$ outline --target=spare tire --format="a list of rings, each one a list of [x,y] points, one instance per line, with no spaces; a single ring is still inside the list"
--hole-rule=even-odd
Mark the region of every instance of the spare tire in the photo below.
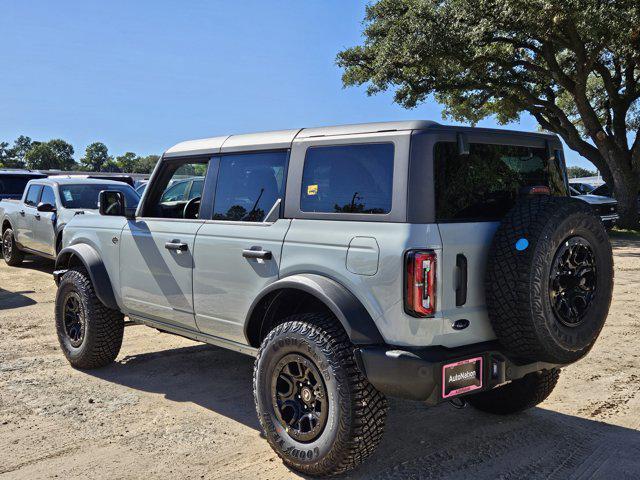
[[[613,263],[611,246],[605,229],[600,220],[584,202],[566,197],[536,196],[522,198],[504,218],[494,237],[488,260],[485,289],[489,317],[496,335],[505,348],[515,356],[530,361],[543,361],[561,364],[571,363],[581,358],[591,349],[605,322],[610,305],[613,286]]]

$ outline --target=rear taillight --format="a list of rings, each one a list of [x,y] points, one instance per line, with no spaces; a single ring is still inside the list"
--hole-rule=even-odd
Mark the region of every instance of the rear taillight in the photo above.
[[[406,253],[405,276],[405,309],[408,314],[418,317],[425,317],[433,315],[435,311],[436,255],[433,251],[411,251]]]

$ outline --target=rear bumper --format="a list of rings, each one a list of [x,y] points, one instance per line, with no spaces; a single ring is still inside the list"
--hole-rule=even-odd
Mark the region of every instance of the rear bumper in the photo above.
[[[482,374],[483,384],[481,389],[474,390],[473,393],[489,390],[497,386],[522,377],[536,371],[553,369],[562,365],[543,362],[521,363],[513,360],[500,350],[500,345],[496,342],[487,342],[457,348],[431,347],[409,351],[401,350],[386,346],[371,346],[358,348],[355,353],[357,363],[369,381],[376,389],[389,396],[421,401],[434,405],[443,401],[442,369],[445,364],[474,357],[482,357]]]

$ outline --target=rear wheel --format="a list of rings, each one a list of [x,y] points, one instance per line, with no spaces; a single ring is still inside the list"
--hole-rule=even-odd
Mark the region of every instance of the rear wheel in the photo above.
[[[7,228],[2,236],[2,253],[6,263],[10,266],[19,266],[23,262],[24,258],[24,254],[18,247],[15,241],[12,228]]]
[[[467,401],[474,407],[479,410],[490,413],[504,415],[517,413],[533,407],[544,401],[551,393],[555,387],[559,378],[560,369],[538,371],[527,375],[522,378],[490,390],[466,397]]]
[[[82,369],[89,369],[101,367],[109,364],[114,361],[118,354],[122,343],[124,328],[124,317],[121,312],[106,307],[97,297],[87,273],[82,269],[73,269],[62,276],[56,297],[55,315],[56,319],[56,328],[61,349],[72,366]]]
[[[289,467],[304,473],[314,475],[330,475],[342,473],[355,467],[374,451],[382,437],[387,409],[386,398],[371,385],[357,368],[353,355],[354,348],[340,324],[329,314],[294,314],[270,332],[263,342],[256,360],[254,372],[254,396],[259,420],[270,445]]]

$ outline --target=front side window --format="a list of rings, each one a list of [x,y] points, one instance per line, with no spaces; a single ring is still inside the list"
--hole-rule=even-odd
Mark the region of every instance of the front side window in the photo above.
[[[67,184],[59,186],[59,193],[62,204],[64,208],[73,209],[99,209],[99,195],[101,191],[108,190],[115,190],[123,193],[125,197],[126,206],[132,208],[136,207],[139,201],[139,197],[133,188],[126,184],[101,184],[88,183],[84,184]]]
[[[220,157],[220,164],[214,205],[213,220],[221,220],[258,222],[264,221],[265,217],[274,206],[278,199],[282,199],[284,195],[284,182],[287,157],[287,152],[262,152],[260,153],[232,154]]]
[[[24,204],[31,206],[36,206],[38,202],[43,186],[41,185],[31,185],[28,190],[26,198]]]
[[[527,193],[530,187],[539,186],[549,187],[552,195],[567,195],[562,168],[556,157],[549,158],[546,148],[473,143],[469,145],[469,154],[460,154],[456,142],[438,142],[434,147],[434,160],[436,195],[436,216],[438,221],[499,221],[513,206],[520,195]]]
[[[143,210],[143,216],[157,218],[190,219],[199,219],[201,202],[200,195],[194,196],[189,195],[190,187],[196,182],[204,182],[210,158],[200,158],[202,159],[178,160],[166,161],[162,163],[160,172],[151,184],[147,184],[149,189]]]
[[[366,144],[309,147],[306,153],[303,174],[300,207],[303,212],[340,213],[351,214],[385,214],[390,212],[392,206],[394,147],[393,143],[374,143]]]
[[[41,197],[40,202],[40,203],[47,204],[54,206],[56,205],[56,202],[54,192],[52,187],[48,186],[44,186]]]

